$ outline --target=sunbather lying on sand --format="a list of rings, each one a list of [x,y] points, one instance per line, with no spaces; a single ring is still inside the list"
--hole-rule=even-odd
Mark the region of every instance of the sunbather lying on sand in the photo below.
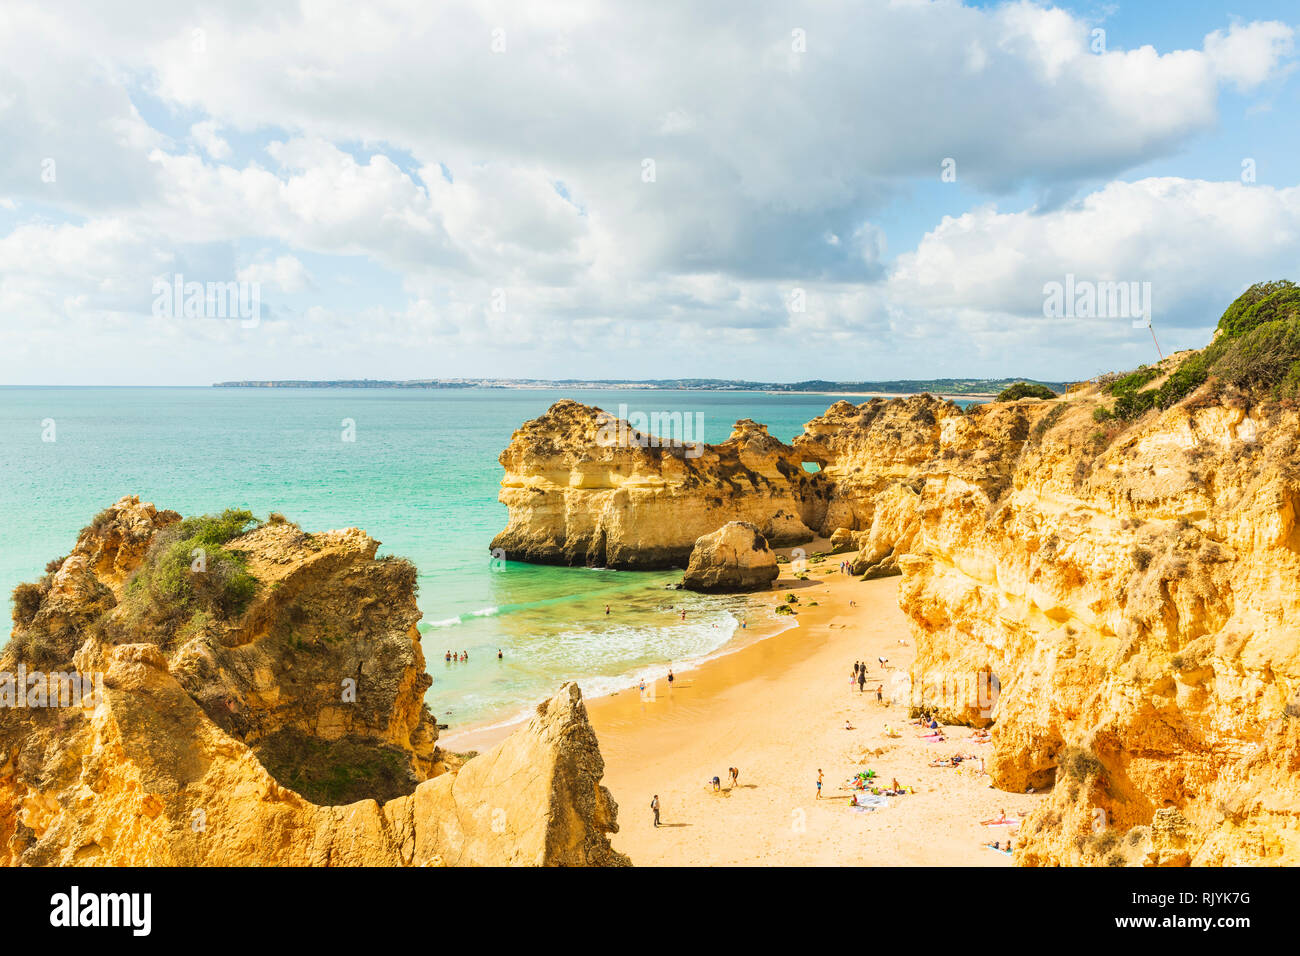
[[[1005,810],[1000,810],[998,815],[994,818],[986,821],[981,821],[981,824],[986,826],[1007,825],[1019,825],[1019,819],[1007,817]]]

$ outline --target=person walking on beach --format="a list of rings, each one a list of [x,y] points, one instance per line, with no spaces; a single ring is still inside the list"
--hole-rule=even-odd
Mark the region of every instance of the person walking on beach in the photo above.
[[[671,667],[670,667],[668,672],[667,679],[670,688],[670,690],[672,686],[674,681],[674,676]]]
[[[653,796],[650,806],[653,812],[653,824],[655,828],[659,828],[660,824],[660,818],[659,799],[657,794]]]
[[[823,785],[823,771],[819,768],[816,784],[816,799],[820,799],[821,797]]]
[[[734,788],[737,784],[739,770],[735,767],[729,767],[729,786]]]
[[[883,685],[878,685],[876,692],[876,698],[878,703],[883,703],[883,697],[882,693],[883,689]]]
[[[858,673],[858,685],[860,693],[864,692],[864,686],[866,681],[865,670],[860,670]]]

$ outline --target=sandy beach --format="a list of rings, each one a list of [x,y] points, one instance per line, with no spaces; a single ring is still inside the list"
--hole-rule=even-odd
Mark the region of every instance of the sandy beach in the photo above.
[[[897,577],[863,582],[838,571],[841,554],[812,565],[806,582],[783,576],[771,594],[774,601],[796,594],[799,626],[680,673],[670,690],[666,681],[587,702],[606,764],[605,782],[619,805],[620,830],[612,842],[638,865],[1011,865],[1011,858],[983,844],[1014,837],[1014,827],[980,825],[1004,809],[1008,817],[1022,818],[1040,796],[1008,794],[991,788],[978,759],[990,746],[972,741],[969,727],[948,728],[946,743],[927,742],[901,706],[877,703],[875,689],[882,686],[887,701],[891,673],[909,668],[914,652],[907,622],[897,603]],[[885,787],[894,779],[916,792],[886,799],[887,807],[867,811],[851,809],[847,779],[869,769]],[[484,748],[511,729],[450,737],[445,744],[456,749]],[[865,693],[849,682],[855,660],[870,663]],[[975,755],[959,768],[932,768],[931,761],[958,753]],[[658,793],[662,826],[654,828],[649,803]],[[728,767],[740,768],[737,787],[728,785]],[[820,800],[815,786],[819,769],[825,778]],[[716,774],[723,783],[718,792],[709,783]]]

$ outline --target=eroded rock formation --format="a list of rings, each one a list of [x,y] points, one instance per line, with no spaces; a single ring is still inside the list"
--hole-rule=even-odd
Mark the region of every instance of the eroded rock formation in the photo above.
[[[509,508],[509,524],[490,544],[509,559],[538,563],[640,569],[686,567],[696,540],[732,520],[750,521],[775,546],[801,544],[814,538],[807,519],[816,520],[821,485],[804,471],[794,450],[768,434],[766,427],[748,420],[738,421],[728,441],[718,445],[662,445],[656,438],[640,433],[599,410],[565,399],[517,430],[499,460],[505,469],[500,498]]]
[[[775,554],[755,526],[746,522],[733,521],[728,523],[714,533],[698,538],[681,584],[689,590],[711,593],[731,593],[767,589],[779,575]]]
[[[1025,399],[961,409],[928,396],[832,406],[787,447],[768,438],[763,481],[724,481],[707,453],[686,479],[683,465],[660,466],[641,451],[625,451],[618,482],[601,477],[599,492],[583,490],[590,473],[611,474],[605,453],[588,465],[582,444],[540,442],[550,418],[583,419],[571,405],[524,427],[503,457],[508,472],[502,498],[512,509],[504,544],[536,542],[547,555],[564,551],[576,528],[583,543],[598,535],[625,566],[638,566],[637,542],[649,542],[650,565],[679,553],[678,529],[745,519],[763,530],[780,514],[797,514],[806,528],[858,549],[853,571],[865,577],[901,573],[900,602],[912,621],[919,657],[904,699],[945,718],[994,728],[989,766],[994,785],[1013,792],[1052,787],[1051,798],[1025,823],[1016,846],[1018,863],[1161,864],[1300,863],[1300,462],[1297,457],[1300,417],[1296,405],[1222,387],[1213,380],[1162,411],[1148,399],[1125,421],[1112,416],[1113,398],[1094,385],[1079,386],[1057,401]],[[1155,389],[1181,358],[1139,377]],[[812,477],[794,469],[806,460],[822,466]]]
[[[576,685],[566,685],[519,733],[467,763],[436,748],[437,727],[422,698],[430,683],[418,639],[413,566],[399,559],[375,559],[378,542],[355,529],[310,535],[277,516],[261,526],[239,513],[182,522],[180,516],[127,497],[97,517],[68,557],[52,563],[45,578],[15,592],[15,628],[0,670],[100,676],[99,692],[73,706],[0,707],[0,861],[12,864],[201,865],[601,865],[627,862],[608,847],[617,809],[599,782],[604,767]]]

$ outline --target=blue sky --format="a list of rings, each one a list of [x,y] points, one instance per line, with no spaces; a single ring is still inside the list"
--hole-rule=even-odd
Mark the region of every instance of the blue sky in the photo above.
[[[1151,283],[1154,325],[1166,350],[1203,345],[1224,305],[1247,283],[1300,273],[1300,133],[1294,9],[1283,3],[962,4],[951,1],[671,4],[642,9],[585,0],[559,5],[469,3],[433,11],[419,3],[289,5],[271,16],[255,3],[128,3],[109,17],[88,2],[59,10],[19,0],[0,11],[0,384],[202,384],[230,378],[420,377],[858,379],[963,375],[1075,379],[1153,359],[1150,335],[1124,316],[1046,317],[1043,285],[1062,279]],[[157,314],[155,289],[177,279],[256,289],[257,319]]]

